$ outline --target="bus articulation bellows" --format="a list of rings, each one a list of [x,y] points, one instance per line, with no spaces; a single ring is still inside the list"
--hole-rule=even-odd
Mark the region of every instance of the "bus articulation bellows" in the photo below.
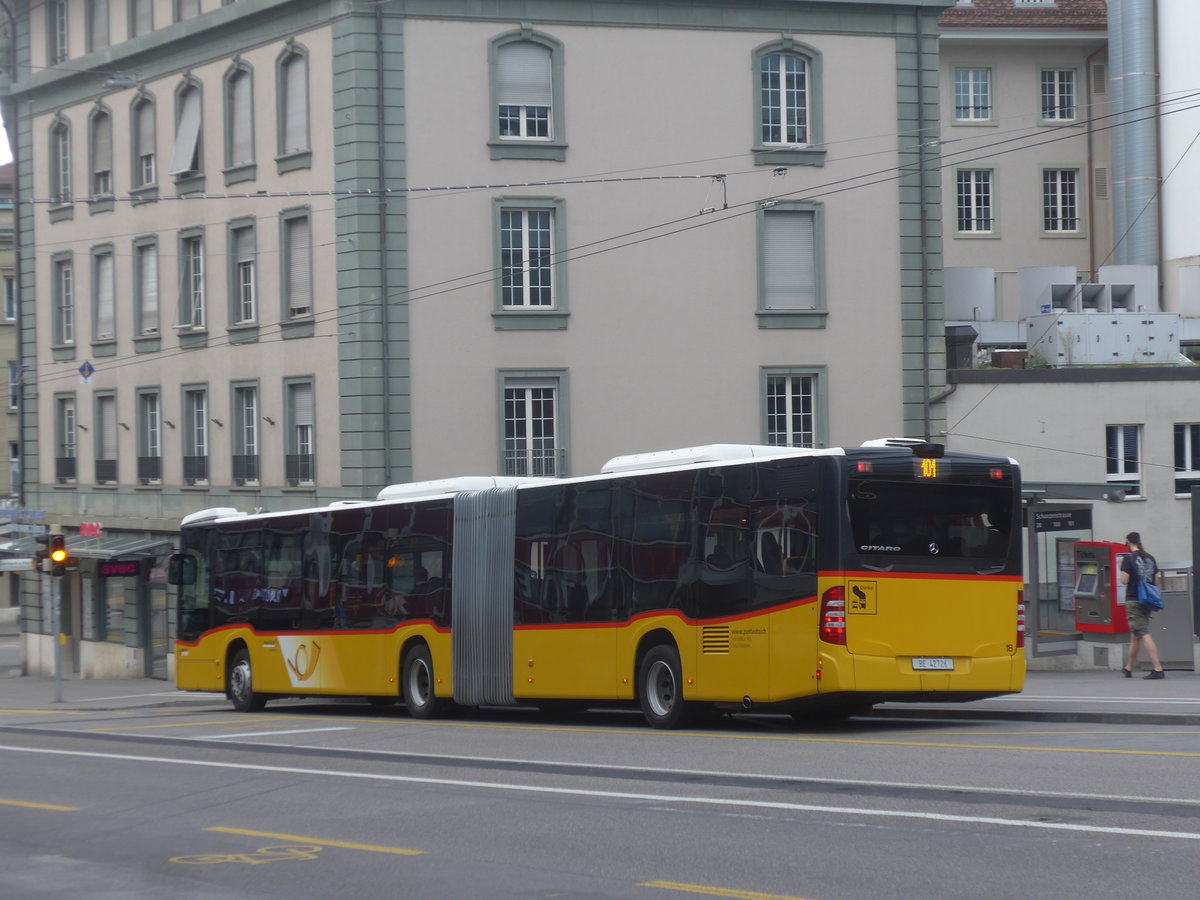
[[[447,708],[522,704],[555,708],[636,703],[654,728],[679,727],[696,709],[779,711],[801,716],[852,712],[882,701],[968,700],[1020,691],[1025,675],[1019,470],[1011,459],[947,451],[938,444],[895,438],[848,449],[797,449],[771,446],[715,445],[615,458],[596,476],[563,479],[470,477],[387,487],[372,501],[340,501],[318,509],[249,515],[224,507],[192,514],[182,522],[181,551],[172,558],[171,581],[179,586],[175,675],[180,690],[225,691],[237,710],[260,710],[269,699],[290,696],[363,696],[378,704],[401,702],[413,717],[428,718]]]

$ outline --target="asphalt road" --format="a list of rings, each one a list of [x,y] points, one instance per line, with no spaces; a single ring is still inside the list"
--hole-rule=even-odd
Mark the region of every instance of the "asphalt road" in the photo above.
[[[217,708],[0,710],[0,897],[328,898],[637,898],[707,896],[750,898],[866,898],[1193,897],[1200,846],[1200,727],[861,718],[835,727],[801,728],[781,717],[735,717],[679,733],[647,730],[635,713],[613,712],[550,719],[530,711],[482,711],[454,719],[420,722],[361,704],[278,701],[261,714],[241,715]]]

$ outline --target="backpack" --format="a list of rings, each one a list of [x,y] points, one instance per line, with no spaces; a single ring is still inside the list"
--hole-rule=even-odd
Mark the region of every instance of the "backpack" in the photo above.
[[[1159,570],[1152,556],[1144,559],[1140,555],[1134,554],[1134,562],[1139,578],[1137,589],[1137,602],[1151,610],[1163,610],[1163,603],[1161,590],[1151,582]]]

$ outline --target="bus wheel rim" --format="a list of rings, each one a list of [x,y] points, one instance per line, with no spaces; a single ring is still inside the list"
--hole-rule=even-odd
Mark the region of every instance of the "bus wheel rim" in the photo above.
[[[664,717],[670,714],[676,701],[676,688],[674,674],[666,663],[657,660],[650,668],[648,683],[648,696],[651,707],[656,716]]]
[[[424,660],[417,660],[412,664],[409,674],[409,695],[417,706],[425,706],[429,701],[431,686],[430,671]]]
[[[234,667],[231,673],[231,691],[236,698],[243,699],[250,695],[252,682],[252,675],[249,662],[241,659]]]

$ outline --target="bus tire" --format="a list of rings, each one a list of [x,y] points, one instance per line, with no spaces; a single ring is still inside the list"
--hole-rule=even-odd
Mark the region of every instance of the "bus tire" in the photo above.
[[[267,702],[266,696],[253,690],[253,676],[249,652],[243,647],[237,650],[232,660],[227,677],[227,693],[235,710],[241,712],[252,712],[262,710]]]
[[[674,646],[663,644],[651,648],[644,657],[639,668],[638,683],[640,704],[645,718],[652,727],[660,729],[671,729],[683,726],[687,720],[688,710],[682,695],[683,680],[679,655]]]
[[[405,653],[401,665],[401,698],[411,717],[419,719],[429,719],[435,715],[437,703],[434,693],[434,681],[432,660],[428,647],[422,644],[413,647]]]

